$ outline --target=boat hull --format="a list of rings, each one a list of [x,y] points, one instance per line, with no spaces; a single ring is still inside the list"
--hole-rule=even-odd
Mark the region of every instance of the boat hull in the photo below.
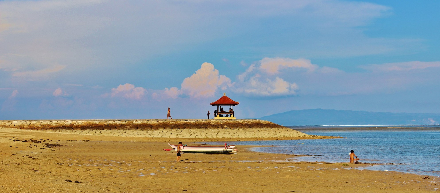
[[[196,153],[215,154],[227,154],[236,153],[237,151],[237,149],[235,149],[235,146],[182,146],[181,148],[181,152],[188,153]],[[177,151],[177,147],[178,146],[169,144],[175,151]]]

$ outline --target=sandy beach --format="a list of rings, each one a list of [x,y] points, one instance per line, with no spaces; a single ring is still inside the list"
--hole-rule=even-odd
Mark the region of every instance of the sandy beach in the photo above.
[[[305,139],[320,138],[316,136],[310,136],[284,127],[268,128],[243,128],[231,129],[209,128],[205,129],[195,128],[179,129],[175,128],[145,129],[98,129],[94,128],[74,129],[32,130],[7,127],[3,124],[0,130],[0,171],[1,179],[0,184],[3,192],[380,192],[432,192],[439,191],[440,181],[435,177],[401,173],[372,171],[354,169],[366,165],[343,163],[320,163],[292,162],[293,155],[270,154],[251,152],[248,146],[238,146],[238,153],[229,155],[191,154],[183,154],[180,162],[176,162],[175,152],[163,150],[171,148],[166,144],[181,142],[188,144],[210,141],[278,139]]]

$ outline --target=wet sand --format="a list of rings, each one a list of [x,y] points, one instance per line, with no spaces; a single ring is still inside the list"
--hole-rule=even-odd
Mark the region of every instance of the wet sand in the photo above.
[[[124,130],[109,134],[104,130],[81,130],[77,132],[55,131],[40,131],[9,128],[0,128],[0,150],[1,160],[0,165],[1,187],[3,192],[380,192],[428,192],[439,191],[440,181],[434,177],[400,173],[359,170],[353,168],[366,166],[361,164],[337,163],[333,164],[325,163],[318,163],[292,162],[293,155],[270,154],[250,152],[247,146],[238,146],[238,153],[229,155],[189,154],[182,154],[181,161],[177,162],[175,152],[162,150],[169,149],[168,142],[175,143],[182,141],[186,144],[202,141],[217,141],[223,138],[207,138],[181,139],[139,135],[135,130]],[[240,138],[244,140],[260,140],[263,138]],[[247,133],[243,130],[235,132],[242,133]],[[208,132],[203,129],[198,132]]]

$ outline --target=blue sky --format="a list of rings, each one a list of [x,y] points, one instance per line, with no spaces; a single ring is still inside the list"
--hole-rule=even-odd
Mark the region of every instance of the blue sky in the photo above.
[[[225,94],[241,103],[235,109],[237,118],[256,118],[285,111],[315,108],[383,112],[440,113],[440,39],[438,33],[440,26],[439,1],[342,1],[334,0],[262,1],[258,0],[246,1],[140,1],[68,0],[64,1],[0,1],[0,119],[110,119],[165,118],[167,107],[171,108],[172,118],[205,118],[207,110],[214,111],[209,104]]]

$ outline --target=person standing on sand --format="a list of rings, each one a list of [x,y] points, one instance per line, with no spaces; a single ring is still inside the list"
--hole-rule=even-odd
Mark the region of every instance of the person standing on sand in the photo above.
[[[179,162],[181,155],[182,142],[179,142],[179,143],[176,149],[177,153],[177,157],[176,162]]]
[[[356,161],[359,160],[358,158],[355,154],[353,150],[352,149],[350,155],[349,153],[350,159],[350,163],[355,163],[355,164],[360,162]]]
[[[210,115],[210,114],[209,110],[207,114],[208,120]]]
[[[170,114],[170,108],[168,106],[167,119],[169,118],[172,119],[171,115]]]

